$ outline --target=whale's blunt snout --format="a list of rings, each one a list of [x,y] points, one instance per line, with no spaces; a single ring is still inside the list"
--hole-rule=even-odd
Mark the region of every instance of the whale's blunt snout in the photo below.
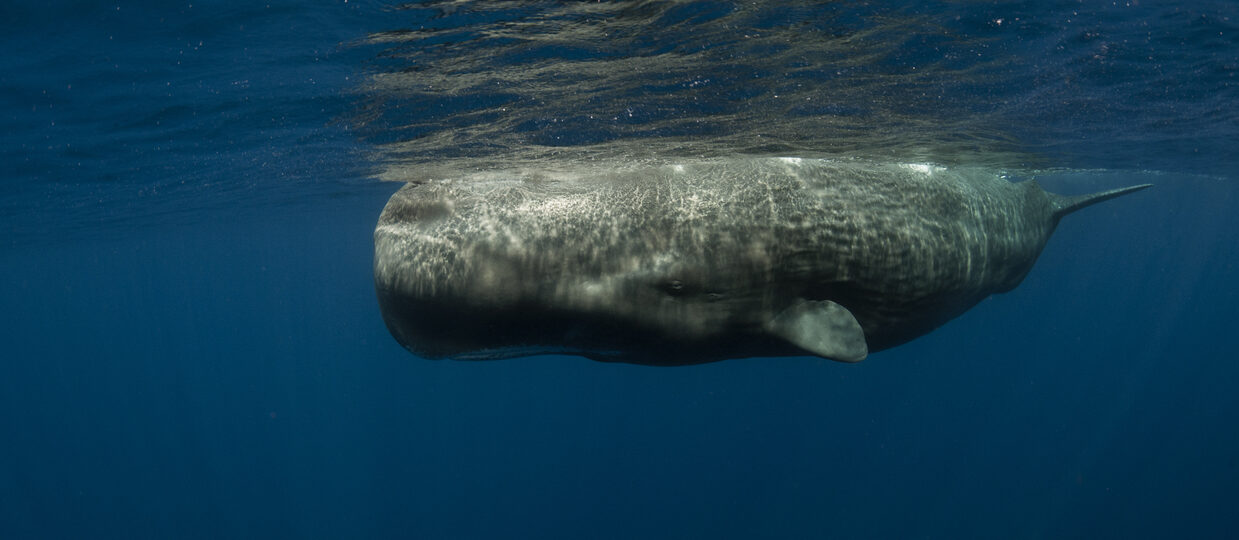
[[[1153,184],[1142,184],[1097,193],[1074,196],[1066,196],[1051,194],[1055,218],[1060,218],[1081,209],[1101,202],[1149,188]]]

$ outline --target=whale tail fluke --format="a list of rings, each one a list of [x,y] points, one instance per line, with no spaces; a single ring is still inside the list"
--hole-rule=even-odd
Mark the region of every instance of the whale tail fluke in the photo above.
[[[1053,197],[1054,215],[1056,219],[1086,207],[1123,195],[1149,188],[1153,184],[1142,184],[1095,193],[1075,196],[1065,196],[1057,195]]]

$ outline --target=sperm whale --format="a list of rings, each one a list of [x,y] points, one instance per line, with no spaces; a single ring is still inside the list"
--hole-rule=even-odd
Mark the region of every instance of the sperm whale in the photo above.
[[[1015,288],[1031,268],[1062,217],[1084,207],[1148,187],[1140,185],[1081,196],[1063,196],[1045,191],[1033,180],[1013,182],[990,170],[917,164],[794,158],[746,158],[669,164],[527,170],[408,184],[391,196],[375,227],[374,279],[381,312],[392,335],[411,352],[428,358],[493,359],[542,354],[573,354],[597,360],[659,365],[691,364],[733,358],[813,355],[849,363],[928,333],[991,295]]]

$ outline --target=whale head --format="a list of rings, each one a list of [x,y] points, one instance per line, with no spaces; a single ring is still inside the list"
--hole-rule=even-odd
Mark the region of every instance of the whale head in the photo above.
[[[506,185],[501,183],[408,185],[393,195],[376,226],[375,281],[380,307],[389,329],[400,343],[416,354],[430,358],[489,359],[556,353],[580,355],[599,360],[665,365],[695,363],[740,356],[805,354],[806,344],[814,354],[856,362],[867,355],[862,329],[848,311],[825,299],[809,301],[797,295],[799,285],[773,276],[772,247],[780,242],[772,231],[743,228],[686,226],[686,216],[661,212],[662,201],[637,202],[602,190],[563,193],[525,182]],[[825,324],[837,330],[810,337]],[[719,217],[704,215],[697,218],[710,223]],[[698,205],[697,210],[709,214],[709,205]]]

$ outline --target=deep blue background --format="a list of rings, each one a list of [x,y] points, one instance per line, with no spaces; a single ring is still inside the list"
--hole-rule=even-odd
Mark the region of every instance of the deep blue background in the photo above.
[[[1057,173],[1041,178],[1046,186],[1072,193],[1152,180],[1156,188],[1068,217],[1025,282],[920,340],[852,366],[814,359],[744,360],[682,368],[612,365],[565,357],[474,363],[425,361],[405,353],[386,333],[374,302],[370,273],[373,221],[395,186],[370,180],[371,152],[347,127],[357,99],[355,85],[375,51],[355,41],[392,25],[393,12],[368,4],[239,6],[66,2],[39,8],[0,7],[7,56],[2,62],[0,310],[0,538],[417,537],[421,538],[848,537],[1232,537],[1239,533],[1239,332],[1239,216],[1239,188],[1233,175],[1180,173],[1233,170],[1239,161],[1221,145],[1176,154],[1173,149],[1234,134],[1233,117],[1192,116],[1198,95],[1234,95],[1236,21],[1214,17],[1216,39],[1186,40],[1169,56],[1221,58],[1219,72],[1186,61],[1176,76],[1194,91],[1181,102],[1191,134],[1132,130],[1125,143],[1159,149],[1157,172],[1126,170]],[[1088,133],[1120,133],[1130,118],[1116,113],[1044,128],[1053,134],[1074,122]],[[1098,83],[1080,102],[1122,101],[1130,96]],[[1081,145],[1107,167],[1105,139],[1081,136]]]

